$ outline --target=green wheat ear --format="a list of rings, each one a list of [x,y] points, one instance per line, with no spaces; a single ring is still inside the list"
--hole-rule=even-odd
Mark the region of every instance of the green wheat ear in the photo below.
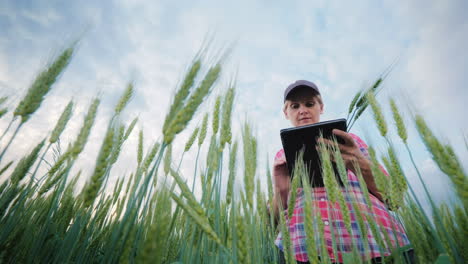
[[[295,262],[294,257],[290,235],[288,221],[287,223],[285,212],[284,214],[284,209],[282,208],[282,204],[283,204],[280,197],[278,197],[280,201],[278,201],[279,206],[280,204],[279,217],[279,230],[281,231],[283,247],[283,252],[285,257],[286,263],[291,264]]]
[[[11,175],[11,181],[13,184],[17,184],[26,176],[28,171],[32,166],[36,160],[38,156],[39,152],[42,148],[44,144],[45,140],[43,140],[33,149],[29,155],[21,159]]]
[[[208,218],[201,216],[193,209],[183,202],[182,199],[173,193],[169,193],[173,199],[187,214],[200,228],[200,229],[208,235],[212,240],[218,244],[218,245],[223,246],[223,244],[219,237],[216,233],[211,226],[209,221]]]
[[[388,184],[388,180],[384,173],[382,171],[379,166],[379,163],[377,159],[375,150],[371,147],[368,148],[368,149],[372,164],[371,163],[371,168],[377,188],[382,196],[384,200],[385,200],[391,197],[388,196],[388,188],[387,190]]]
[[[164,172],[167,176],[169,172],[171,167],[172,155],[172,145],[168,145],[166,151],[164,159],[164,164],[163,164]]]
[[[203,119],[200,132],[198,138],[198,145],[199,147],[203,144],[207,134],[208,120],[208,113],[206,113],[203,118]]]
[[[236,167],[237,155],[238,145],[237,141],[235,141],[231,148],[229,160],[229,174],[227,186],[226,201],[229,205],[230,204],[232,200],[233,194],[234,183],[236,175]]]
[[[56,125],[51,134],[49,141],[51,144],[57,142],[58,139],[65,128],[67,124],[71,117],[73,108],[73,101],[70,101],[65,108],[58,120]]]
[[[426,123],[423,117],[416,114],[415,119],[416,126],[419,134],[424,143],[431,154],[433,159],[441,170],[446,174],[453,183],[454,187],[466,210],[468,211],[468,177],[450,145],[446,145],[444,146],[435,136]]]
[[[123,139],[125,140],[123,141],[127,140],[134,128],[138,121],[138,117],[135,117],[130,124],[127,130],[125,131]]]
[[[392,175],[393,179],[392,180],[396,189],[396,193],[394,195],[395,198],[397,198],[398,202],[397,206],[402,206],[403,204],[404,198],[406,193],[408,189],[408,184],[407,186],[406,178],[400,164],[394,149],[390,146],[388,151],[389,153],[390,162],[393,169],[394,175]]]
[[[301,174],[303,173],[297,173],[292,179],[290,193],[288,204],[288,209],[287,207],[288,213],[288,218],[291,218],[293,214],[295,207],[297,192],[297,190],[300,186],[300,180],[302,175]],[[300,170],[299,169],[298,166],[295,166],[295,172]],[[296,164],[299,163],[304,163],[302,162],[296,162]]]
[[[140,163],[141,164],[143,158],[143,154],[144,148],[143,143],[144,137],[143,130],[140,130],[139,133],[138,139],[137,156],[137,162],[140,167]]]
[[[231,140],[232,136],[231,131],[231,121],[233,106],[233,104],[235,96],[235,90],[234,86],[231,86],[226,93],[225,98],[223,105],[222,119],[221,130],[221,149],[224,149],[224,145],[227,143],[231,144]]]
[[[117,160],[120,154],[122,147],[123,144],[126,139],[125,136],[126,136],[125,127],[126,126],[122,125],[119,128],[119,130],[116,138],[114,138],[114,145],[111,154],[109,162],[109,166],[110,165],[114,164]]]
[[[192,118],[198,108],[203,101],[206,96],[211,92],[213,86],[218,79],[221,73],[222,67],[220,63],[218,63],[210,68],[208,72],[202,82],[192,94],[183,108],[177,113],[175,117],[167,128],[167,129],[163,131],[164,136],[163,140],[165,144],[169,144],[173,141],[174,137],[184,129]]]
[[[327,195],[332,204],[336,204],[338,197],[338,192],[340,192],[335,176],[330,158],[331,152],[323,142],[319,142],[319,151],[320,159],[322,166],[322,172],[324,184],[326,189]]]
[[[6,171],[8,170],[10,166],[14,163],[14,161],[10,161],[10,162],[6,164],[3,168],[0,169],[0,176]],[[1,191],[0,191],[1,194],[3,192]]]
[[[202,64],[200,58],[198,58],[193,61],[179,89],[176,93],[163,125],[163,131],[166,131],[169,127],[170,124],[175,116],[182,107],[190,93],[192,87],[195,81],[196,76],[197,76]]]
[[[377,79],[373,85],[367,89],[358,91],[352,100],[348,108],[347,121],[348,127],[348,131],[349,131],[362,114],[367,108],[369,104],[367,97],[369,93],[377,94],[382,86],[381,85],[388,72]]]
[[[304,173],[306,174],[302,174],[302,181],[304,200],[304,226],[306,237],[306,246],[308,257],[309,262],[314,263],[318,263],[318,256],[316,238],[317,228],[313,228],[316,226],[316,215],[314,211],[315,207],[312,200],[312,193],[309,181],[307,177],[308,173]]]
[[[143,161],[142,172],[146,172],[148,170],[149,166],[155,157],[160,147],[160,145],[159,143],[155,143]]]
[[[219,127],[220,113],[221,101],[221,97],[222,96],[218,95],[215,102],[213,113],[212,127],[213,131],[213,135],[215,135],[218,133]]]
[[[20,101],[18,105],[14,111],[14,116],[21,116],[21,123],[26,122],[35,111],[39,108],[45,97],[47,93],[51,90],[52,86],[63,72],[70,62],[74,52],[75,47],[73,46],[66,49],[56,58],[54,62],[38,75],[33,83],[28,90],[24,98]]]
[[[355,107],[359,99],[360,99],[362,94],[362,90],[361,90],[356,93],[356,94],[353,98],[349,106],[348,111],[348,117],[349,115],[350,114],[351,114]]]
[[[407,139],[408,137],[407,132],[403,119],[393,98],[390,99],[390,104],[393,115],[394,120],[396,125],[398,134],[399,136],[405,144],[407,143]]]
[[[372,91],[368,93],[367,92],[366,98],[369,104],[370,105],[374,115],[373,115],[378,127],[380,134],[384,137],[386,136],[387,132],[387,127],[382,110],[377,101],[373,92]]]
[[[8,111],[8,108],[7,107],[5,108],[0,109],[0,118],[4,116]],[[5,97],[1,97],[0,100],[0,106],[5,102],[7,102],[5,101],[9,98],[6,96]]]
[[[4,97],[0,97],[0,105],[1,105],[7,101],[8,97],[9,96],[2,96]]]
[[[243,143],[244,165],[244,181],[246,197],[248,203],[252,208],[253,204],[254,180],[256,172],[257,158],[257,142],[255,138],[252,134],[252,130],[250,124],[246,123],[243,128],[242,135]]]
[[[105,174],[108,168],[111,161],[112,150],[115,144],[114,137],[116,133],[116,128],[111,126],[110,125],[106,134],[97,158],[96,164],[90,182],[88,182],[83,190],[84,205],[87,207],[91,206],[97,197],[103,183]]]
[[[185,145],[184,150],[184,152],[188,152],[192,146],[196,139],[199,131],[199,127],[197,127],[192,133]]]
[[[8,114],[8,109],[6,108],[2,108],[4,109],[0,109],[0,118],[4,116],[7,112]]]
[[[71,153],[73,157],[77,157],[79,153],[81,153],[84,148],[84,147],[87,142],[90,132],[95,120],[97,113],[98,108],[100,103],[100,99],[96,98],[95,98],[88,109],[88,111],[86,115],[82,126],[80,130],[76,140],[73,145],[71,151]]]
[[[267,179],[268,195],[268,200],[271,201],[271,198],[272,200],[274,194],[273,187],[272,177],[269,160],[268,156],[267,155],[266,170]]]
[[[115,115],[119,115],[127,105],[134,93],[134,87],[133,83],[129,83],[123,94],[119,100],[119,101],[114,109]]]

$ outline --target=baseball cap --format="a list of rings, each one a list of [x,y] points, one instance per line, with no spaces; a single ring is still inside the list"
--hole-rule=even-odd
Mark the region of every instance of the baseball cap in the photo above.
[[[305,80],[298,80],[288,86],[285,90],[284,95],[284,100],[285,102],[287,98],[290,93],[295,89],[299,87],[306,87],[311,89],[315,92],[320,95],[319,89],[318,89],[317,85],[312,82]]]

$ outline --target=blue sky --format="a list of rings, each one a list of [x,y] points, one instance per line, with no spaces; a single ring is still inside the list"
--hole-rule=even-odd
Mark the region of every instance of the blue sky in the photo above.
[[[61,49],[80,37],[79,48],[71,64],[40,109],[19,136],[13,156],[27,151],[53,127],[62,110],[72,97],[77,103],[74,121],[66,131],[64,142],[73,138],[91,98],[98,94],[104,99],[98,121],[85,151],[91,154],[82,156],[80,163],[90,170],[112,108],[128,81],[134,80],[137,91],[123,118],[129,123],[135,116],[140,116],[139,128],[144,129],[147,145],[159,139],[161,132],[160,127],[173,92],[187,67],[207,36],[214,36],[211,58],[219,50],[234,43],[234,49],[225,66],[225,71],[214,95],[222,91],[233,76],[237,76],[237,96],[233,121],[235,131],[246,118],[254,124],[260,145],[259,158],[261,164],[258,176],[262,178],[266,154],[272,157],[281,146],[279,130],[290,125],[281,114],[283,89],[290,83],[298,79],[308,79],[317,83],[323,95],[326,109],[322,120],[344,117],[351,97],[361,88],[369,85],[398,57],[398,63],[386,81],[379,99],[385,105],[389,96],[394,97],[402,108],[422,113],[436,133],[451,142],[462,160],[466,161],[468,157],[462,136],[468,134],[465,105],[468,98],[466,70],[468,66],[468,19],[465,14],[468,7],[467,1],[400,1],[397,6],[394,1],[133,1],[21,1],[6,0],[0,6],[0,92],[13,98],[8,102],[13,108],[36,75]],[[447,182],[431,161],[414,131],[410,127],[410,141],[417,155],[417,159],[430,186],[437,197],[447,199]],[[368,114],[363,116],[353,131],[377,145],[382,144],[371,118]],[[135,158],[133,147],[137,139],[133,136],[115,172],[119,177],[129,173]],[[413,182],[414,174],[402,149],[400,154]],[[186,133],[180,135],[179,140],[184,143],[190,132],[199,121],[195,119]],[[0,120],[0,129],[5,129],[8,119]],[[198,113],[210,111],[210,101]],[[188,165],[193,158],[190,154],[186,161]],[[391,121],[390,113],[386,111],[387,120]],[[175,146],[175,152],[179,151],[183,146]]]

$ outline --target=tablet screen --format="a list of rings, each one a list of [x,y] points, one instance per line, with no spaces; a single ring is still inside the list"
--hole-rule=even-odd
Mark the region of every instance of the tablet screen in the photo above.
[[[317,149],[316,151],[317,140],[321,134],[325,138],[331,139],[334,135],[332,132],[333,129],[339,129],[343,131],[347,131],[346,119],[338,119],[334,120],[326,121],[309,125],[284,129],[280,130],[280,134],[289,172],[292,177],[295,164],[296,158],[301,150],[304,150],[303,159],[307,169],[309,172],[309,179],[312,187],[320,187],[324,186],[322,176],[320,159]],[[335,164],[333,164],[336,176],[338,176]],[[342,184],[340,177],[336,177],[341,186]],[[343,143],[343,139],[337,138],[338,142]]]

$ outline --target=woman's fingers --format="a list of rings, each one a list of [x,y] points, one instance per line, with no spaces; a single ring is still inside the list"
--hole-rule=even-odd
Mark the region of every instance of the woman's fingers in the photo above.
[[[340,144],[328,139],[324,138],[319,138],[318,141],[324,143],[326,146],[331,148],[332,149],[338,148],[342,153],[345,152],[349,152],[350,150],[350,146],[344,144]],[[316,146],[316,149],[319,150],[319,146]]]
[[[321,142],[327,146],[332,147],[339,147],[339,144],[338,144],[331,140],[321,137],[319,138],[318,138],[317,142]],[[318,146],[317,147],[318,149]]]
[[[354,140],[348,133],[338,129],[334,129],[333,128],[332,133],[341,138],[345,141],[345,145],[349,146],[353,146],[355,145],[355,141]]]
[[[285,158],[283,157],[277,159],[276,160],[275,158],[273,166],[276,167],[285,165],[287,163]]]

